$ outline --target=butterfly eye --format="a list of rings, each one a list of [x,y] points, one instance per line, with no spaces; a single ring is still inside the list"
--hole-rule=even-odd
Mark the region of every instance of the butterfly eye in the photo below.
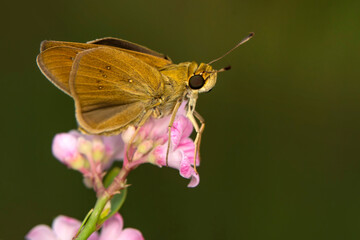
[[[200,75],[196,75],[192,76],[189,80],[189,85],[191,89],[198,89],[202,88],[202,87],[205,83],[205,82],[204,78]]]

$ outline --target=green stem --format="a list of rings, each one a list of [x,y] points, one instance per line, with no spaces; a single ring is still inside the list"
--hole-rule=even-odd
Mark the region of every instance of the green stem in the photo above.
[[[76,240],[86,240],[91,234],[97,230],[97,223],[102,212],[106,204],[110,198],[110,196],[106,194],[105,195],[99,198],[98,199],[95,205],[94,210],[86,223],[84,227],[81,231],[77,238],[74,239]]]
[[[132,169],[127,167],[128,166],[123,166],[119,173],[113,180],[109,187],[105,190],[111,195],[112,195],[118,191],[124,188],[125,186],[126,179],[129,173]]]
[[[94,207],[94,209],[90,216],[88,220],[84,225],[83,229],[81,229],[79,235],[73,240],[85,240],[94,232],[99,229],[98,228],[97,223],[99,223],[99,218],[106,204],[111,198],[112,196],[125,187],[126,178],[129,173],[132,170],[126,166],[123,166],[118,175],[114,178],[112,184],[105,190],[107,191],[103,191],[101,196],[99,196],[97,201]]]
[[[86,223],[91,215],[91,214],[93,211],[93,209],[91,209],[86,216],[81,225],[80,228],[79,227],[77,234],[72,238],[76,238],[80,233],[83,227]]]

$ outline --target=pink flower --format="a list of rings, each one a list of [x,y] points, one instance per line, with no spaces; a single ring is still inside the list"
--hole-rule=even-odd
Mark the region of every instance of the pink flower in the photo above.
[[[85,163],[85,159],[82,157],[77,148],[77,140],[78,138],[76,134],[75,134],[74,131],[67,133],[62,133],[55,135],[54,140],[53,138],[52,151],[54,156],[61,162],[70,167],[74,169],[79,169],[83,167]]]
[[[67,166],[78,171],[82,172],[85,177],[85,183],[89,186],[94,186],[94,175],[102,176],[101,172],[110,167],[114,159],[124,158],[124,164],[129,168],[134,168],[140,164],[148,162],[161,166],[166,166],[166,154],[168,143],[168,127],[171,116],[167,116],[159,119],[149,119],[140,129],[134,140],[128,153],[124,153],[124,142],[128,145],[135,131],[135,127],[129,127],[125,132],[120,135],[108,137],[93,135],[85,135],[75,131],[57,134],[54,139],[52,148],[54,156]],[[186,110],[185,111],[186,102],[184,102],[179,109],[176,116],[171,130],[170,149],[168,159],[168,166],[179,170],[180,175],[185,178],[191,179],[187,187],[194,187],[198,185],[200,180],[199,176],[194,169],[194,153],[195,147],[190,135],[193,130],[193,126],[189,119],[185,116]],[[198,156],[196,160],[196,166],[200,165]],[[126,158],[131,155],[131,162]]]
[[[81,225],[81,222],[75,219],[68,217],[60,215],[53,220],[52,228],[46,225],[40,225],[36,226],[32,229],[30,231],[26,236],[26,240],[70,240],[74,237]],[[87,239],[92,240],[96,240],[99,238],[97,232],[95,232]]]
[[[72,240],[81,225],[80,221],[69,217],[59,216],[53,220],[52,228],[45,225],[39,225],[34,227],[26,236],[26,240]],[[100,233],[95,232],[87,239],[92,240],[142,240],[144,239],[140,231],[130,228],[123,229],[123,220],[120,214],[117,213],[105,222]]]
[[[102,228],[99,240],[142,240],[144,239],[140,231],[136,229],[130,228],[123,229],[123,219],[121,215],[117,213],[112,217],[105,222]]]
[[[97,163],[97,166],[101,171],[109,168],[115,159],[122,159],[124,148],[124,144],[120,135],[112,136],[108,136],[86,135],[74,130],[67,133],[61,133],[56,135],[53,140],[52,149],[53,155],[61,162],[71,168],[79,171],[85,174],[88,172],[89,166],[89,161],[93,161]]]
[[[111,166],[115,159],[121,159],[124,151],[124,144],[120,135],[110,136],[86,135],[74,130],[67,133],[61,133],[56,135],[53,140],[52,149],[54,156],[61,162],[67,166],[82,173],[84,177],[84,183],[87,187],[92,188],[100,195],[105,190],[102,183],[102,179],[106,170]]]
[[[133,166],[146,162],[150,162],[159,166],[166,166],[166,155],[168,144],[168,127],[170,119],[170,116],[159,119],[150,119],[142,126],[137,135],[130,150],[131,151],[133,158],[129,164],[125,155],[124,159],[124,163]],[[190,137],[193,127],[191,122],[185,115],[185,107],[186,103],[183,103],[180,108],[177,114],[171,130],[170,149],[168,159],[168,166],[179,170],[180,175],[185,178],[191,178],[191,180],[187,187],[195,187],[199,184],[200,178],[193,168],[194,160],[194,152],[195,148],[193,140]],[[130,138],[134,132],[134,128],[131,128],[123,133],[123,139],[126,144],[129,144]],[[199,159],[197,156],[196,165],[199,166]]]
[[[174,122],[171,133],[171,139],[170,150],[168,158],[168,166],[179,170],[180,175],[185,178],[191,178],[191,180],[187,187],[196,187],[199,183],[200,179],[198,174],[195,171],[193,167],[194,161],[194,156],[195,146],[193,140],[189,138],[192,131],[193,127],[190,121],[184,116],[180,114]],[[158,146],[154,149],[153,153],[155,157],[155,162],[160,165],[166,166],[166,155],[168,144],[166,138],[166,142]],[[196,165],[199,166],[199,158],[197,157],[196,161]]]

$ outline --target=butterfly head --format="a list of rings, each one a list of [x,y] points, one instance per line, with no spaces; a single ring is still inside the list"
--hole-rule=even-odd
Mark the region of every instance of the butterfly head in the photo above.
[[[215,86],[217,78],[217,73],[225,71],[230,69],[231,67],[230,66],[223,68],[219,70],[213,70],[213,69],[210,64],[214,63],[223,58],[235,49],[252,38],[254,35],[254,33],[250,33],[247,37],[242,40],[236,45],[222,56],[215,59],[206,64],[207,63],[201,63],[190,77],[188,81],[188,86],[193,90],[198,90],[199,93],[211,91],[210,90]]]
[[[188,81],[188,85],[190,89],[199,91],[199,93],[203,92],[207,92],[211,90],[214,86],[216,83],[217,76],[217,72],[213,70],[211,66],[207,64],[203,63],[201,63],[196,70],[190,77]]]
[[[225,71],[230,69],[230,66],[219,70],[214,70],[211,65],[205,63],[201,63],[196,70],[190,77],[188,81],[188,85],[190,89],[194,90],[198,90],[199,93],[206,92],[210,91],[215,85],[217,80],[217,73],[220,72]]]

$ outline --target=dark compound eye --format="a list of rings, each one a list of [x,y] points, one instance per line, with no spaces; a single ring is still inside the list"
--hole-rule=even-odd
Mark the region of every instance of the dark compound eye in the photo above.
[[[195,89],[199,89],[203,86],[205,82],[204,78],[200,75],[196,75],[192,76],[189,80],[189,84],[190,88]]]

